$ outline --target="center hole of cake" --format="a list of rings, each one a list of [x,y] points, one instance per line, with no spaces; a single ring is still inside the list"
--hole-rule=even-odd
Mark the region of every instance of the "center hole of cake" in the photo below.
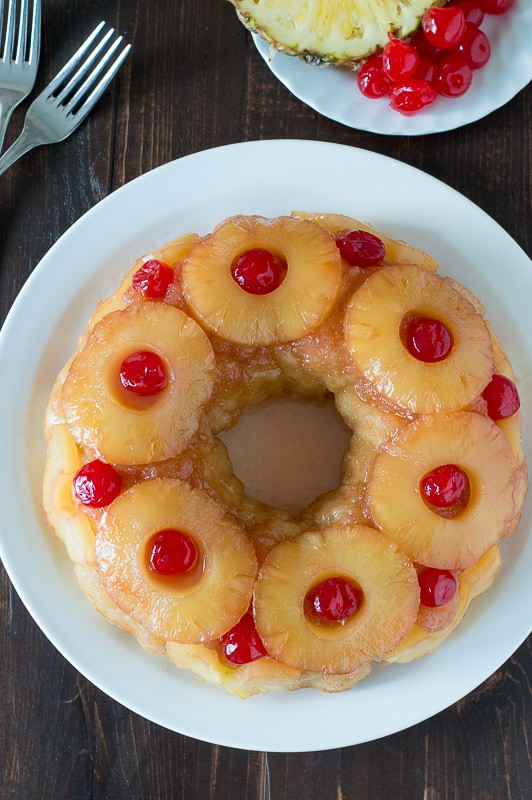
[[[286,510],[296,515],[319,495],[338,487],[341,482],[341,468],[342,458],[350,442],[351,433],[337,411],[332,397],[322,401],[295,399],[272,399],[256,406],[247,406],[237,424],[230,430],[220,435],[229,452],[235,473],[243,483],[247,494],[272,506]]]

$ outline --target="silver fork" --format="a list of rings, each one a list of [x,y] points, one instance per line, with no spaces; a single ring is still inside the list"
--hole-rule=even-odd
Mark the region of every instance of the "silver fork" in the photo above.
[[[18,36],[15,38],[16,0],[9,0],[5,30],[2,30],[4,17],[4,0],[0,0],[0,152],[2,147],[6,129],[13,111],[20,102],[31,92],[36,78],[40,49],[41,0],[21,0],[18,27]]]
[[[31,149],[39,145],[60,142],[69,136],[89,114],[119,69],[132,46],[127,44],[121,48],[123,36],[113,38],[114,28],[104,33],[105,22],[101,22],[63,68],[31,105],[28,110],[21,135],[0,159],[0,176],[19,158]]]

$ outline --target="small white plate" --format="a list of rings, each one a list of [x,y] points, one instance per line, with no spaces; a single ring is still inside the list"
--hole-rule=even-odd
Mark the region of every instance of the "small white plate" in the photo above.
[[[418,135],[448,131],[481,119],[507,102],[532,80],[532,3],[528,0],[518,0],[511,10],[502,16],[486,15],[481,27],[488,37],[492,48],[491,59],[484,68],[474,71],[472,86],[464,96],[453,99],[438,97],[432,105],[415,116],[406,117],[390,109],[387,99],[370,100],[364,97],[358,90],[355,73],[348,69],[329,65],[323,66],[309,65],[299,58],[272,51],[268,43],[255,33],[253,37],[257,49],[273,73],[296,97],[326,117],[356,129],[387,135]]]
[[[347,746],[384,736],[422,721],[463,697],[495,671],[525,639],[531,628],[532,504],[529,499],[519,531],[503,545],[504,567],[491,590],[474,603],[462,625],[434,654],[413,664],[377,668],[352,691],[335,696],[311,690],[255,697],[244,701],[173,667],[167,660],[145,654],[135,640],[103,620],[79,590],[66,552],[47,525],[40,498],[45,449],[42,427],[45,405],[56,374],[75,348],[76,340],[99,299],[109,295],[137,256],[183,232],[194,230],[204,235],[226,216],[239,213],[274,216],[298,209],[344,213],[372,223],[377,229],[429,251],[440,263],[442,272],[462,280],[483,302],[519,376],[525,423],[523,446],[532,459],[532,348],[529,324],[532,270],[525,254],[491,218],[454,190],[407,165],[373,153],[349,147],[306,141],[263,141],[233,145],[199,153],[168,164],[133,181],[98,204],[61,237],[37,267],[16,300],[0,335],[0,446],[5,466],[0,483],[0,555],[15,587],[35,621],[65,657],[103,691],[137,713],[168,728],[209,742],[262,751],[305,751]]]

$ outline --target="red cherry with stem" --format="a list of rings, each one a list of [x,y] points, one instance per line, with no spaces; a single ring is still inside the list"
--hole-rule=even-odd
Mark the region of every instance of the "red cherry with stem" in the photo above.
[[[508,378],[499,374],[495,374],[484,390],[482,395],[487,404],[487,412],[489,417],[494,420],[504,419],[513,415],[520,409],[520,399],[519,394],[514,382]]]
[[[383,68],[384,72],[392,82],[397,82],[402,81],[413,75],[416,69],[419,58],[417,51],[412,45],[402,40],[394,39],[389,33],[389,42],[383,47]]]
[[[454,51],[464,58],[468,65],[473,69],[478,69],[484,66],[488,61],[491,54],[491,50],[489,42],[484,32],[480,30],[470,23],[466,24],[466,32],[460,43]]]
[[[253,249],[242,254],[232,263],[231,272],[233,278],[243,290],[251,294],[262,295],[272,292],[280,286],[286,276],[287,264],[283,259],[266,250],[260,249]]]
[[[153,259],[144,263],[134,274],[132,280],[133,287],[142,294],[147,297],[155,299],[164,297],[169,286],[173,282],[174,276],[173,270],[165,264],[157,260]]]
[[[416,50],[420,58],[424,57],[428,58],[436,63],[444,56],[446,51],[435,47],[427,40],[422,30],[423,29],[418,29],[414,35],[410,38],[410,43]]]
[[[198,551],[193,539],[187,534],[175,529],[164,529],[154,534],[149,541],[147,550],[148,556],[148,565],[150,570],[160,575],[181,575],[193,569],[198,560]]]
[[[111,465],[98,459],[87,463],[78,470],[73,479],[74,492],[79,501],[84,505],[95,508],[100,508],[108,505],[120,494],[122,483],[121,477]]]
[[[485,15],[481,0],[455,0],[452,5],[461,8],[464,13],[466,22],[468,22],[478,27],[482,22]]]
[[[467,475],[459,466],[452,464],[446,464],[436,468],[424,476],[420,482],[420,490],[425,500],[432,505],[438,508],[449,508],[457,504],[470,494],[469,480]]]
[[[355,266],[363,268],[374,267],[381,264],[385,255],[385,246],[381,239],[367,231],[361,230],[354,230],[344,232],[339,234],[336,243],[342,257],[351,266]]]
[[[426,10],[422,19],[422,29],[426,38],[434,47],[445,49],[451,48],[457,45],[460,41],[465,32],[466,26],[465,15],[462,9],[457,6],[447,6],[443,8],[433,7]]]
[[[253,613],[247,612],[232,629],[221,637],[220,640],[226,659],[235,664],[241,664],[248,663],[266,655],[267,652],[261,640],[256,628]]]
[[[418,573],[418,581],[420,588],[420,601],[422,605],[430,607],[438,607],[448,604],[453,598],[457,588],[457,583],[455,577],[451,571],[432,568],[426,568]]]
[[[367,98],[374,99],[389,95],[390,89],[390,81],[383,69],[383,58],[381,54],[368,59],[358,72],[357,81],[358,87],[362,94]]]
[[[428,317],[414,316],[407,324],[405,332],[405,345],[412,356],[421,361],[428,363],[435,363],[441,361],[447,357],[451,351],[453,344],[451,333],[445,324],[438,320]]]
[[[472,79],[472,72],[471,68],[462,55],[451,54],[439,64],[435,75],[434,84],[439,94],[448,97],[459,97],[466,93],[471,85]]]
[[[414,78],[425,81],[431,84],[434,79],[436,68],[436,64],[430,59],[422,56],[419,60],[418,66],[414,75]]]
[[[493,14],[502,14],[507,12],[514,4],[515,0],[483,0],[483,7],[486,13]]]
[[[389,104],[392,109],[406,116],[411,116],[418,113],[432,103],[436,97],[436,92],[432,85],[428,81],[413,77],[394,87],[391,93],[391,99]]]
[[[138,396],[148,397],[159,393],[166,387],[167,377],[163,362],[160,356],[152,351],[138,351],[125,358],[121,366],[119,374],[121,384],[128,391]]]
[[[362,602],[363,596],[362,591],[341,577],[334,577],[321,582],[309,591],[305,599],[305,610],[308,616],[330,622],[344,621],[353,615],[357,610]]]

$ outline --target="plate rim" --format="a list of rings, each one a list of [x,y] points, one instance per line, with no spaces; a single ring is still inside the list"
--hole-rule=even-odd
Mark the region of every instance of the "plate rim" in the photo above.
[[[454,199],[458,198],[481,215],[505,237],[507,245],[515,246],[527,259],[526,254],[501,226],[468,198],[438,179],[416,168],[392,158],[359,148],[328,142],[315,142],[311,140],[288,139],[269,139],[224,145],[188,155],[162,165],[120,187],[94,206],[63,233],[42,258],[22,288],[7,316],[0,332],[0,364],[5,360],[6,343],[19,322],[18,318],[27,302],[26,298],[32,296],[33,288],[44,275],[50,261],[90,219],[96,218],[112,203],[117,203],[116,197],[131,191],[133,185],[140,186],[142,182],[156,181],[155,172],[160,176],[166,173],[170,175],[183,161],[196,162],[229,153],[239,153],[247,149],[249,153],[256,149],[280,148],[287,151],[294,147],[320,151],[350,153],[355,159],[360,158],[398,165],[409,173],[413,172],[451,194]],[[288,750],[284,747],[277,749],[274,742],[261,740],[254,745],[232,736],[210,736],[196,730],[187,730],[167,724],[116,690],[111,691],[66,648],[61,640],[41,616],[40,609],[36,610],[28,599],[27,587],[20,583],[17,568],[13,568],[8,551],[7,559],[4,537],[3,511],[0,515],[0,555],[10,579],[26,608],[37,624],[64,658],[106,694],[133,711],[154,722],[177,732],[217,744],[244,749],[267,750],[274,752],[309,752],[317,750],[331,749],[369,741],[396,733],[430,717],[457,701],[459,697],[452,698],[425,716],[414,715],[407,723],[395,726],[357,742],[342,740],[326,743],[321,742],[319,747],[307,745]],[[524,636],[495,668],[501,666],[524,641],[532,628],[532,621]],[[468,689],[466,695],[494,672],[489,664],[487,673]],[[262,701],[258,698],[251,698],[245,702],[256,706]],[[72,564],[64,551],[65,562],[71,570]],[[287,697],[282,693],[270,697]],[[217,688],[216,692],[225,692],[222,688]],[[237,703],[243,701],[234,697]],[[305,690],[296,694],[305,694]]]
[[[350,120],[344,109],[331,113],[331,99],[334,93],[328,91],[324,105],[317,90],[319,83],[309,81],[309,88],[301,87],[301,77],[298,71],[304,68],[310,76],[310,70],[327,69],[329,65],[317,66],[304,63],[294,71],[291,66],[298,63],[297,56],[291,56],[279,51],[272,51],[268,42],[257,33],[250,31],[253,43],[269,70],[287,89],[298,100],[327,118],[352,129],[388,136],[420,136],[448,132],[483,119],[509,102],[532,81],[532,50],[523,46],[520,51],[520,70],[510,69],[498,82],[495,102],[493,102],[493,92],[485,86],[485,93],[476,101],[474,113],[470,113],[471,102],[460,102],[472,98],[469,92],[457,101],[462,103],[457,108],[456,101],[441,98],[447,105],[452,102],[451,115],[455,119],[449,124],[438,125],[422,124],[434,111],[430,109],[409,118],[387,110],[391,123],[383,126],[378,112],[385,109],[380,101],[368,100],[358,94],[354,95],[353,115],[358,114],[357,120]],[[508,13],[518,14],[515,21],[510,17],[512,33],[518,30],[520,35],[523,27],[532,37],[532,9],[523,4],[515,7]],[[506,15],[487,15],[480,28],[498,36],[496,26]],[[484,80],[485,69],[495,72],[493,64],[489,64],[481,70],[474,70],[473,79],[478,72]],[[492,49],[492,62],[500,60],[500,54]],[[504,51],[516,52],[508,38],[508,43]],[[371,122],[375,111],[378,115],[376,124]],[[364,121],[359,124],[359,117]]]

